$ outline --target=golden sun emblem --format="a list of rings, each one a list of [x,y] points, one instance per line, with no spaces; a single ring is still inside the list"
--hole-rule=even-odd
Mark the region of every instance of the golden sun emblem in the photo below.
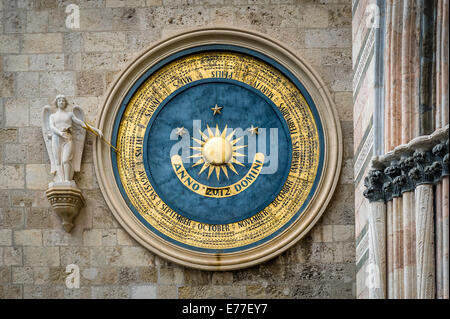
[[[234,130],[228,135],[226,135],[227,129],[227,124],[221,133],[217,125],[214,135],[211,129],[207,124],[208,136],[199,130],[202,140],[194,138],[192,139],[201,146],[191,148],[199,152],[189,157],[193,158],[201,158],[191,166],[193,167],[202,164],[203,165],[198,174],[202,174],[208,167],[208,180],[214,170],[218,181],[220,178],[220,172],[222,171],[228,179],[228,168],[238,175],[238,173],[233,165],[234,164],[246,166],[235,158],[247,156],[236,151],[243,148],[247,145],[235,145],[242,137],[232,140],[232,138],[236,130]]]

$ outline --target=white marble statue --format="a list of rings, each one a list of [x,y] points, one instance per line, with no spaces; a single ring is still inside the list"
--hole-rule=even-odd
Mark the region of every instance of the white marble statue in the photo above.
[[[51,172],[54,176],[53,183],[49,183],[49,187],[56,186],[67,186],[76,187],[73,177],[74,172],[80,171],[81,161],[86,132],[86,130],[94,131],[92,132],[102,139],[102,132],[98,129],[86,124],[83,110],[78,106],[74,106],[72,112],[67,111],[67,102],[64,95],[58,95],[55,99],[56,112],[52,113],[50,105],[45,106],[42,113],[43,121],[42,131],[51,164]]]

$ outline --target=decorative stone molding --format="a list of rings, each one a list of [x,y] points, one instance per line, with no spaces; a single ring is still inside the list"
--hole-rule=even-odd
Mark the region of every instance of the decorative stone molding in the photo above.
[[[53,209],[62,220],[63,228],[68,232],[70,232],[74,226],[73,221],[78,214],[85,203],[84,197],[79,189],[74,187],[69,187],[55,186],[49,188],[46,192],[47,197]]]
[[[449,125],[445,127],[437,130],[431,135],[417,137],[407,144],[401,145],[382,156],[376,156],[372,158],[372,167],[364,181],[365,188],[364,195],[370,201],[388,201],[395,197],[400,197],[404,192],[413,191],[418,185],[433,184],[439,182],[444,177],[449,175],[448,171],[449,151]]]

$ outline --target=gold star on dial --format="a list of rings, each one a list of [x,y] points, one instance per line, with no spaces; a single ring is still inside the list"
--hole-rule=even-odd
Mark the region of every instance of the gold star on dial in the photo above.
[[[251,133],[252,137],[253,135],[257,135],[259,134],[258,129],[259,129],[258,127],[254,127],[253,125],[250,126],[252,127],[247,130]]]
[[[214,108],[211,108],[212,111],[214,111],[213,115],[215,116],[217,114],[221,114],[221,109],[222,111],[223,107],[220,107],[216,104]]]
[[[179,127],[178,129],[177,127],[176,135],[182,137],[182,134],[183,136],[186,132],[186,129],[185,131],[184,127]]]

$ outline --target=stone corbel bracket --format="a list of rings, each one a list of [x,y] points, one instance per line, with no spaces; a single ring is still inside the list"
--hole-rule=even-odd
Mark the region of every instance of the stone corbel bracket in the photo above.
[[[364,195],[370,201],[388,201],[395,197],[399,197],[405,192],[414,190],[418,185],[438,183],[444,177],[449,175],[448,169],[449,155],[449,124],[431,134],[415,138],[408,143],[398,146],[393,150],[381,156],[374,156],[371,161],[371,168],[364,181],[365,188]]]
[[[75,187],[53,186],[46,190],[46,195],[53,209],[62,220],[63,228],[67,231],[65,232],[70,232],[74,226],[73,222],[76,217],[85,203],[84,197],[79,189]]]

